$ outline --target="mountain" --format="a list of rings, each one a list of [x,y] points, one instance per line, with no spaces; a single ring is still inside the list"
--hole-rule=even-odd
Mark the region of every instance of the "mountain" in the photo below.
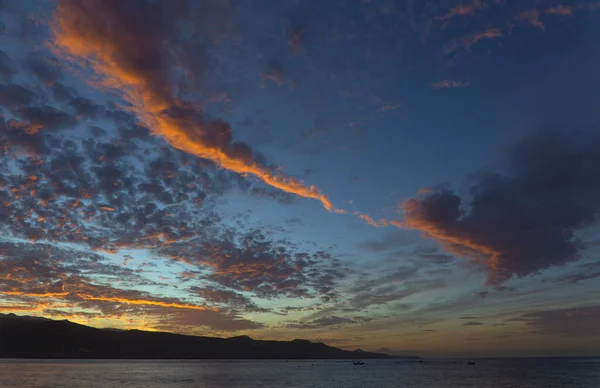
[[[275,341],[255,340],[247,336],[224,338],[193,336],[135,330],[98,329],[74,323],[67,320],[54,320],[43,318],[0,314],[0,358],[90,358],[113,359],[354,359],[393,358],[387,354],[347,351],[307,340]]]

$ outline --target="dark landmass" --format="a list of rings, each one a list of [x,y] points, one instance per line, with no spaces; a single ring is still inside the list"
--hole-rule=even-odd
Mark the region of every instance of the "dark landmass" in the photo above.
[[[54,320],[36,317],[24,317],[11,314],[0,314],[0,358],[67,358],[112,359],[363,359],[404,358],[397,356],[361,351],[348,351],[305,340],[281,341],[271,341],[255,340],[247,336],[224,338],[193,336],[132,330],[99,329],[78,324],[65,320]]]

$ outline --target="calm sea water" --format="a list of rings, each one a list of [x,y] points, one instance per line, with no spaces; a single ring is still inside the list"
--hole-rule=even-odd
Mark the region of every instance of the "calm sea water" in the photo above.
[[[322,361],[118,361],[46,360],[0,360],[0,387],[5,388],[159,388],[182,387],[231,388],[261,387],[270,388],[384,388],[395,387],[418,388],[600,388],[600,359],[515,359],[493,360],[476,360],[476,365],[470,366],[463,360],[426,360],[422,363],[399,361],[367,361],[365,365],[354,365],[350,362]]]

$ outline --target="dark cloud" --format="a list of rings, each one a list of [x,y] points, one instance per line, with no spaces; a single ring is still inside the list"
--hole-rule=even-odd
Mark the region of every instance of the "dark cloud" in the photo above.
[[[425,191],[418,197],[405,201],[402,206],[407,225],[420,230],[441,242],[447,250],[461,256],[470,256],[484,260],[489,264],[488,283],[498,285],[513,276],[526,276],[552,266],[560,265],[578,259],[582,244],[576,239],[576,232],[596,223],[600,214],[600,139],[596,134],[587,132],[569,133],[547,131],[526,138],[511,151],[506,173],[482,172],[472,177],[468,189],[469,195],[463,199],[449,189],[436,189]]]
[[[16,71],[16,64],[14,60],[5,52],[0,50],[0,81],[6,81],[10,79]]]
[[[191,292],[200,296],[209,303],[213,303],[218,306],[246,312],[269,312],[270,309],[259,307],[248,297],[234,291],[215,287],[203,287],[194,286],[190,287],[190,292]]]
[[[383,237],[379,239],[366,241],[360,244],[360,246],[362,249],[376,253],[381,253],[396,249],[406,245],[410,242],[405,231],[395,230],[388,233]]]
[[[592,279],[600,277],[600,262],[594,262],[590,263],[587,263],[579,266],[575,272],[570,273],[557,277],[554,281],[558,283],[580,283]]]
[[[470,321],[463,324],[465,326],[479,326],[483,325],[483,323],[476,321]]]
[[[61,72],[57,61],[55,58],[31,55],[24,61],[24,67],[41,81],[48,85],[54,84],[61,76]]]
[[[535,333],[563,337],[579,337],[596,338],[600,337],[600,306],[590,306],[565,309],[534,312],[520,316],[526,325]]]
[[[205,308],[198,304],[193,304],[174,298],[154,296],[146,292],[135,290],[137,287],[157,284],[142,277],[134,270],[115,265],[99,254],[48,244],[19,243],[0,240],[0,295],[18,306],[27,306],[31,310],[37,310],[47,315],[72,316],[56,308],[67,302],[70,307],[77,307],[95,311],[86,313],[98,317],[115,317],[123,315],[153,317],[157,318],[156,327],[173,331],[189,331],[190,326],[219,331],[247,330],[262,327],[260,323],[239,318],[235,315]],[[126,290],[106,285],[107,280],[126,285]]]
[[[370,288],[359,288],[360,281],[353,289],[354,294],[347,300],[347,305],[356,311],[360,311],[375,306],[379,306],[401,301],[403,299],[419,293],[442,288],[446,285],[442,279],[431,278],[433,279],[420,278],[408,279],[415,276],[400,272],[394,274],[377,279],[368,282]],[[401,276],[398,280],[396,276]]]
[[[70,105],[78,117],[87,117],[94,118],[102,111],[103,107],[89,99],[78,94],[75,90],[57,82],[52,87],[52,91],[55,97],[58,101]]]
[[[369,322],[372,318],[356,316],[357,317],[349,317],[330,316],[326,317],[322,317],[307,321],[303,321],[295,323],[290,323],[285,325],[285,327],[295,329],[317,329],[333,327],[337,327],[354,326]]]
[[[415,250],[413,254],[426,262],[441,265],[449,264],[457,260],[454,256],[442,253],[438,248],[432,247],[420,246]]]
[[[31,129],[35,131],[40,130],[49,130],[71,128],[75,123],[77,119],[73,116],[48,105],[42,106],[31,106],[25,107],[19,110],[19,113],[22,119],[26,120],[29,124]]]
[[[10,83],[6,84],[0,85],[0,106],[8,108],[12,110],[17,108],[26,107],[32,104],[39,98],[38,94],[22,86],[17,84]]]
[[[26,131],[28,124],[15,120],[4,121],[6,120],[0,116],[0,149],[4,151],[4,155],[8,155],[7,151],[9,150],[14,154],[25,153],[29,155],[41,155],[45,153],[49,150],[45,137],[41,132],[33,132]]]
[[[203,333],[206,328],[211,329],[217,332],[230,332],[251,330],[263,328],[264,324],[235,316],[213,311],[178,310],[180,311],[170,311],[169,314],[163,314],[158,318],[158,323],[154,324],[155,328],[172,332],[187,333]]]

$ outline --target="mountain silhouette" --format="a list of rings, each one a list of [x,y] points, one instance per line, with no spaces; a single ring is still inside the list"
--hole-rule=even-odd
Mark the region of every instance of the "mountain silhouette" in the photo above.
[[[275,341],[255,340],[247,336],[223,338],[182,335],[168,333],[133,330],[99,329],[74,323],[67,320],[52,320],[46,318],[0,314],[0,358],[89,358],[112,359],[348,359],[399,358],[395,356],[378,353],[347,351],[319,343],[298,339],[290,341]]]

